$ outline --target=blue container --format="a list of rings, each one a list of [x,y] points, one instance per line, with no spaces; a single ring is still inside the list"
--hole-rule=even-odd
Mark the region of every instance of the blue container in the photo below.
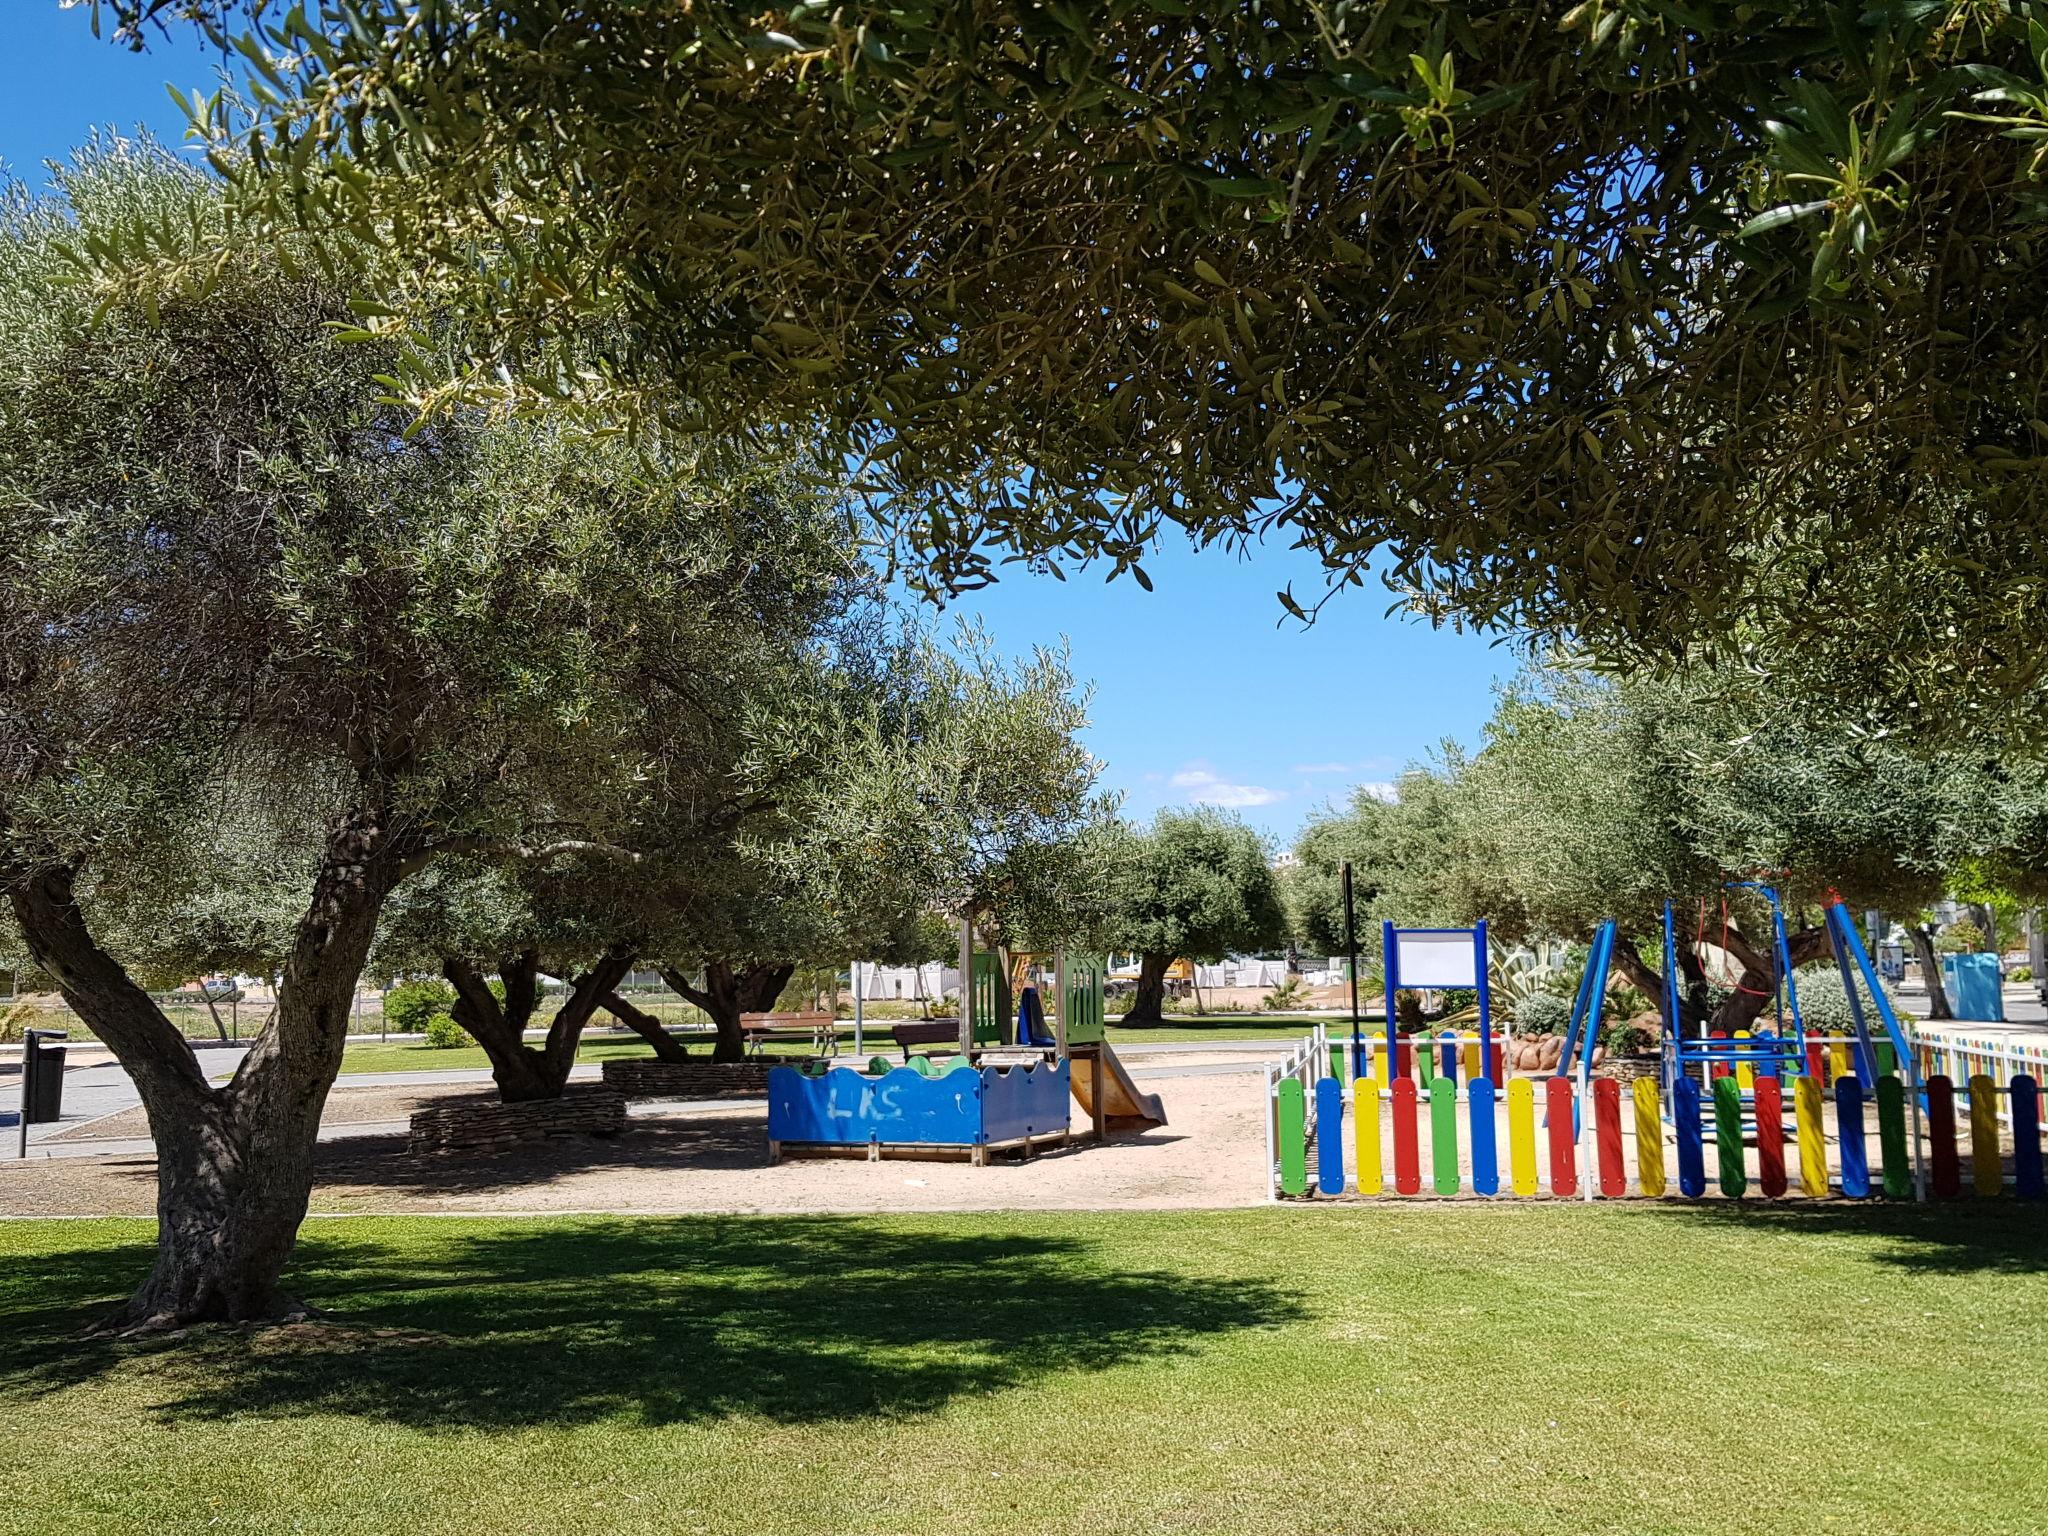
[[[1955,1017],[1959,1020],[1981,1022],[2003,1022],[2002,974],[1997,955],[1975,953],[1947,955],[1942,958],[1943,979]]]
[[[939,1077],[927,1078],[900,1066],[878,1078],[840,1067],[810,1078],[792,1068],[777,1067],[769,1073],[768,1138],[779,1143],[848,1146],[866,1145],[968,1147],[1000,1145],[1067,1132],[1069,1125],[1070,1080],[1068,1062],[976,1069],[963,1063]]]

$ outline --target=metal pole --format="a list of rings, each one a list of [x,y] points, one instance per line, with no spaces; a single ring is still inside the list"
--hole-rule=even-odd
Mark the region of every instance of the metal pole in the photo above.
[[[853,962],[854,1028],[854,1053],[857,1060],[864,1055],[863,962],[857,960]]]
[[[28,1129],[31,1103],[33,1062],[40,1033],[32,1028],[23,1031],[20,1102],[18,1126],[17,1160],[26,1160],[28,1145]]]
[[[960,934],[960,968],[959,1051],[964,1058],[971,1054],[973,1034],[973,960],[974,956],[972,919],[964,917],[961,921]]]
[[[1357,948],[1356,940],[1352,864],[1347,860],[1341,866],[1344,936],[1348,959],[1351,1026],[1354,1071],[1364,1076],[1362,1065],[1362,1037],[1359,1001]]]
[[[1068,1012],[1069,1003],[1068,978],[1065,951],[1063,947],[1055,950],[1055,987],[1057,1007],[1055,1022],[1056,1060],[1065,1061],[1069,1059],[1069,1035]]]

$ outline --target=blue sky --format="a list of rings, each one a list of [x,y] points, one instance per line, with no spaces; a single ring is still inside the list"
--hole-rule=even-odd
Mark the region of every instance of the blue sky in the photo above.
[[[1071,573],[1068,582],[1020,573],[955,605],[954,611],[980,617],[1006,650],[1069,641],[1076,672],[1096,685],[1088,745],[1105,763],[1105,783],[1126,795],[1128,811],[1143,818],[1163,806],[1199,801],[1227,805],[1284,843],[1307,813],[1359,783],[1385,782],[1448,736],[1471,742],[1490,710],[1492,685],[1514,669],[1514,656],[1480,639],[1383,616],[1389,597],[1377,588],[1357,589],[1326,608],[1313,629],[1284,621],[1274,594],[1292,580],[1298,593],[1320,590],[1315,562],[1282,547],[1265,547],[1242,559],[1214,549],[1198,555],[1175,541],[1145,563],[1156,589],[1148,594],[1126,578],[1106,586],[1096,573]],[[213,64],[190,43],[137,56],[92,38],[85,10],[59,11],[55,0],[4,0],[0,17],[0,159],[17,175],[40,182],[42,161],[61,157],[97,124],[128,131],[141,122],[176,143],[184,122],[164,86],[209,86]]]

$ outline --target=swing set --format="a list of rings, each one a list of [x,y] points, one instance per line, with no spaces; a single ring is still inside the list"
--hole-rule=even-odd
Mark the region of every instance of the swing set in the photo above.
[[[1667,1121],[1678,1109],[1680,1081],[1694,1081],[1705,1093],[1721,1078],[1735,1078],[1746,1120],[1754,1123],[1756,1082],[1810,1075],[1818,1081],[1825,1071],[1827,1041],[1810,1036],[1801,1010],[1782,903],[1776,889],[1762,880],[1730,881],[1726,889],[1754,891],[1769,907],[1776,976],[1772,996],[1774,1027],[1731,1035],[1701,1027],[1691,1035],[1681,1026],[1678,927],[1672,902],[1664,902],[1662,914],[1662,1100]],[[1825,929],[1844,988],[1852,1026],[1853,1063],[1837,1052],[1835,1077],[1852,1073],[1870,1086],[1903,1064],[1919,1096],[1918,1063],[1844,902],[1831,890],[1823,905]],[[1588,1087],[1618,935],[1617,924],[1610,918],[1599,925],[1574,1002],[1558,1072]],[[1874,1040],[1863,992],[1875,1010],[1885,1038]],[[1694,944],[1706,945],[1704,901]],[[1726,953],[1726,895],[1722,949]]]

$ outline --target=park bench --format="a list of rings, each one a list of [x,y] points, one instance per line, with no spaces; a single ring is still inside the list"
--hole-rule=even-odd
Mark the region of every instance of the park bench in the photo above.
[[[915,1046],[945,1046],[957,1050],[960,1034],[960,1025],[957,1019],[898,1022],[891,1026],[890,1034],[901,1051],[906,1062],[910,1061]]]
[[[758,1056],[769,1043],[800,1043],[808,1046],[813,1055],[829,1057],[837,1054],[839,1047],[838,1023],[832,1014],[824,1013],[770,1013],[742,1013],[741,1018],[742,1035],[749,1055]]]

